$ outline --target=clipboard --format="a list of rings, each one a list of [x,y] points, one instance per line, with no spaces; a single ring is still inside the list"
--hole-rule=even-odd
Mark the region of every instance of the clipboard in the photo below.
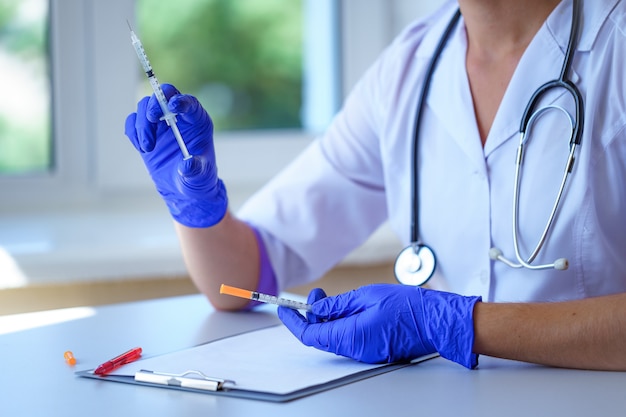
[[[78,371],[77,376],[100,380],[186,391],[221,396],[226,396],[276,402],[289,401],[409,366],[437,356],[437,354],[424,356],[410,362],[387,364],[365,364],[304,345],[292,335],[286,327],[281,324],[220,339],[187,349],[144,359],[126,365],[105,376],[95,375],[92,370]]]

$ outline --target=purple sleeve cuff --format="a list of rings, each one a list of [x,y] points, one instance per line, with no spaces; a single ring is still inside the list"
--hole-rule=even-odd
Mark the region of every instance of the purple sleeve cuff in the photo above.
[[[259,255],[259,276],[258,285],[256,291],[271,295],[277,295],[278,290],[277,281],[263,240],[258,230],[253,226],[249,224],[255,234]],[[258,305],[264,304],[256,301],[250,301],[245,308],[249,310]]]

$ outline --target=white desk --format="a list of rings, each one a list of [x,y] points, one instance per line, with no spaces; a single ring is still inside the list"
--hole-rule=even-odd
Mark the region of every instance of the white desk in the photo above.
[[[214,312],[204,297],[196,295],[86,309],[74,309],[33,314],[36,322],[56,321],[61,313],[72,313],[81,318],[26,330],[9,331],[13,326],[23,322],[24,315],[0,317],[0,416],[91,416],[291,416],[420,416],[570,416],[626,416],[626,373],[565,370],[481,357],[479,370],[471,371],[439,358],[286,403],[273,403],[106,382],[76,377],[73,371],[88,369],[134,346],[142,346],[145,355],[150,356],[189,347],[217,338],[277,322],[272,305],[253,313],[232,313]],[[64,362],[63,352],[71,349],[79,362],[73,369]]]

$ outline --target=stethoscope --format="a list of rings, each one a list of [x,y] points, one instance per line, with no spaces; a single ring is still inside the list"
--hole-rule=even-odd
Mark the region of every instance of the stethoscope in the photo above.
[[[568,260],[564,258],[557,259],[554,263],[537,265],[532,264],[545,242],[555,218],[569,175],[572,171],[575,151],[580,144],[584,122],[582,97],[577,87],[567,77],[571,67],[571,63],[577,42],[580,23],[580,0],[573,0],[573,9],[570,35],[565,56],[559,78],[545,83],[535,91],[525,109],[520,126],[520,136],[516,159],[515,183],[513,195],[513,242],[516,262],[503,257],[502,251],[495,247],[490,249],[489,255],[492,260],[500,261],[513,268],[525,268],[536,270],[553,268],[563,270],[568,268]],[[561,183],[548,220],[537,244],[529,256],[525,258],[520,251],[519,224],[519,193],[524,155],[524,148],[528,141],[533,123],[549,110],[557,110],[565,114],[572,130],[569,143],[570,150]],[[458,9],[445,30],[436,48],[427,70],[425,79],[417,105],[412,154],[412,196],[411,243],[399,253],[394,266],[394,272],[397,279],[401,284],[418,286],[424,284],[433,276],[436,266],[436,257],[432,249],[421,241],[419,236],[418,195],[418,140],[424,106],[436,65],[449,38],[461,15]],[[561,106],[549,105],[535,110],[540,100],[547,92],[557,88],[563,88],[572,96],[576,109],[574,118]]]

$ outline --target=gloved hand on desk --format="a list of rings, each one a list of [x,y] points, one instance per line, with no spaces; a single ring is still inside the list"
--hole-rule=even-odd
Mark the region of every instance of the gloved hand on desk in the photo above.
[[[174,86],[164,83],[161,88],[168,99],[169,110],[177,114],[178,127],[192,157],[184,161],[172,131],[165,121],[160,120],[163,113],[154,95],[144,98],[138,103],[137,112],[129,115],[126,120],[125,133],[135,147],[140,153],[158,191],[166,203],[173,218],[181,224],[191,227],[208,227],[218,223],[226,214],[228,203],[226,190],[222,182],[218,177],[213,141],[213,124],[208,114],[195,97],[180,94]]]
[[[278,313],[279,317],[292,333],[306,345],[368,363],[377,363],[407,361],[427,354],[438,352],[441,356],[472,369],[477,365],[477,355],[472,352],[474,338],[473,321],[473,311],[475,303],[481,301],[480,297],[466,297],[455,294],[402,285],[379,284],[364,287],[332,297],[326,297],[322,290],[316,289],[309,294],[308,303],[312,304],[312,311],[306,320],[298,311],[279,306]]]

